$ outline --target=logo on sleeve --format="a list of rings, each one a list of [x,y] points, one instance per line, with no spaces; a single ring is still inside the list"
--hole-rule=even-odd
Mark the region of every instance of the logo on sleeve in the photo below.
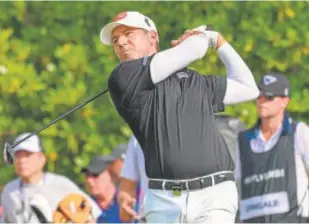
[[[189,76],[187,73],[183,72],[180,72],[176,73],[176,74],[179,79],[184,78],[190,77]]]

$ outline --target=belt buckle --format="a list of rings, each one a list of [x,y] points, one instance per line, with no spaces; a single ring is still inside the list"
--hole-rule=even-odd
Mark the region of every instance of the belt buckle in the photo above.
[[[181,194],[182,190],[181,187],[180,182],[175,182],[177,183],[173,183],[172,188],[172,192],[173,196],[177,196],[177,197],[181,196],[182,192]]]

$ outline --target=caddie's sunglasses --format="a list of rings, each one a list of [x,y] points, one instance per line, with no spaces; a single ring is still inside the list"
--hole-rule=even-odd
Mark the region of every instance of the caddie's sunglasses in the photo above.
[[[265,97],[267,101],[272,101],[274,98],[279,96],[280,98],[280,96],[273,93],[267,92],[261,92],[258,97],[258,99],[264,96]]]
[[[100,174],[95,173],[88,171],[84,173],[86,174],[85,175],[89,177],[98,177]]]

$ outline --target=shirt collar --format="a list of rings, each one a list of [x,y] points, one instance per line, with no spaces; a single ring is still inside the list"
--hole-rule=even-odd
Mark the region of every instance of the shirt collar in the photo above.
[[[292,121],[287,111],[286,113],[285,111],[283,121],[281,126],[280,129],[282,129],[282,135],[290,135],[292,131],[292,127],[291,125]],[[247,135],[249,139],[249,140],[257,138],[261,138],[260,129],[261,119],[259,118],[254,127],[249,131]],[[278,129],[276,132],[276,134],[278,130],[279,131]]]
[[[281,134],[283,130],[283,125],[281,124],[279,128],[274,132],[271,138],[271,139],[275,136],[277,136]],[[260,129],[257,129],[257,133],[258,133],[256,137],[256,139],[258,139],[264,142],[266,142],[266,140],[265,140],[263,135]]]

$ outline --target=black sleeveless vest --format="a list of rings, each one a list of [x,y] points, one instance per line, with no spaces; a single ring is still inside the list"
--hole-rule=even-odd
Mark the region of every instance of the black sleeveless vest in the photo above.
[[[268,151],[260,153],[254,153],[251,148],[250,141],[256,138],[259,130],[259,121],[253,128],[239,134],[239,144],[241,168],[241,190],[240,213],[240,219],[244,222],[264,223],[277,222],[302,222],[302,218],[297,216],[298,204],[295,160],[294,137],[297,123],[293,122],[285,113],[283,124],[283,130],[276,144]]]

